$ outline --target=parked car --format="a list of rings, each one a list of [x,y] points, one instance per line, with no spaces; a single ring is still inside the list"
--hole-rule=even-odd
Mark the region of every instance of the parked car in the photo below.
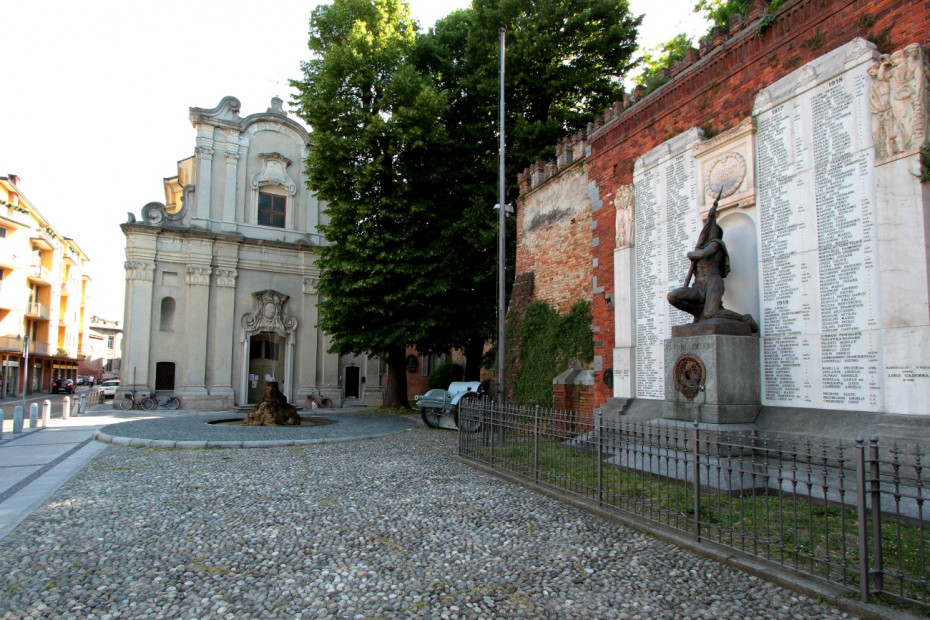
[[[57,378],[52,382],[51,389],[52,393],[66,392],[70,394],[74,393],[75,386],[72,379]]]
[[[117,380],[107,380],[102,383],[101,386],[104,399],[111,399],[115,397],[115,394],[120,382]]]
[[[83,376],[77,376],[75,380],[75,384],[78,386],[85,385],[86,381],[85,377]]]

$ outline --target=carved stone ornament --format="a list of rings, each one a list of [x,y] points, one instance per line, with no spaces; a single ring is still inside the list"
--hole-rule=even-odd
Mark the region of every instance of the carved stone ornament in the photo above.
[[[631,246],[633,233],[632,221],[632,217],[634,205],[634,189],[632,185],[626,185],[618,188],[615,195],[614,201],[616,212],[615,223],[616,221],[616,242],[615,247],[619,249]]]
[[[236,284],[236,279],[239,272],[235,269],[223,268],[215,268],[217,287],[235,288]]]
[[[190,194],[194,189],[194,185],[188,185],[183,188],[182,193],[181,208],[174,212],[169,212],[165,204],[157,202],[151,202],[145,205],[142,209],[142,219],[144,223],[153,226],[176,227],[182,226],[185,217],[188,211],[187,207]]]
[[[716,198],[719,194],[722,199],[734,194],[741,186],[746,175],[747,166],[745,158],[738,152],[730,151],[715,160],[707,167],[704,180],[705,193],[711,200]]]
[[[274,290],[264,290],[252,294],[256,308],[254,313],[243,315],[240,323],[247,333],[272,332],[280,336],[285,337],[295,331],[297,327],[297,319],[292,316],[284,316],[283,311],[283,305],[290,297]]]
[[[124,264],[127,280],[131,280],[154,281],[155,264],[147,262],[126,260]]]
[[[310,276],[305,276],[303,279],[303,294],[314,295],[317,293],[317,289],[319,278]]]
[[[920,46],[916,43],[890,54],[884,54],[867,70],[872,79],[870,87],[870,107],[873,137],[876,153],[876,164],[899,156],[912,154],[920,149],[926,141],[928,132],[928,114],[930,70]]]
[[[264,186],[271,185],[279,186],[286,189],[291,196],[295,195],[297,190],[297,184],[289,175],[286,169],[292,163],[291,160],[278,153],[263,153],[258,156],[262,162],[262,170],[251,178],[251,185],[253,189],[257,190]]]
[[[210,285],[210,276],[212,272],[212,268],[208,266],[201,266],[189,265],[186,269],[186,283],[192,285]]]
[[[704,364],[698,357],[691,354],[685,354],[678,358],[673,369],[673,376],[675,384],[675,390],[679,392],[689,400],[693,400],[697,394],[705,389],[706,371]]]

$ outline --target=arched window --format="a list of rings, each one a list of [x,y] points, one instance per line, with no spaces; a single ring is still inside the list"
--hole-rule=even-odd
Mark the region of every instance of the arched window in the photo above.
[[[164,297],[161,302],[160,317],[160,331],[173,331],[173,327],[175,315],[175,310],[176,306],[175,301],[172,297]]]

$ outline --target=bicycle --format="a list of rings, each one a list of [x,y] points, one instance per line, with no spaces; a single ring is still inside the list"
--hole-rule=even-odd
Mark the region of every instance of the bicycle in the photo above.
[[[318,389],[315,389],[307,395],[308,406],[312,409],[314,404],[318,408],[325,408],[332,407],[332,400],[327,397],[324,397],[320,394]]]
[[[172,395],[162,400],[158,398],[156,393],[152,393],[149,397],[141,399],[143,408],[151,410],[160,407],[164,407],[168,409],[175,410],[180,407],[180,401],[177,397]]]
[[[126,393],[119,404],[119,409],[126,411],[134,408],[145,409],[153,409],[158,405],[152,406],[147,397],[140,398],[136,398],[135,393]]]

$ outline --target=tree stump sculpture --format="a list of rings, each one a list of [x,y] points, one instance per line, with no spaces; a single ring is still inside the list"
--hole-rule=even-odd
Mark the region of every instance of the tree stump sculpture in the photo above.
[[[301,420],[296,408],[288,403],[286,397],[280,392],[277,381],[267,383],[262,399],[247,415],[242,424],[252,426],[270,426],[301,425]]]

